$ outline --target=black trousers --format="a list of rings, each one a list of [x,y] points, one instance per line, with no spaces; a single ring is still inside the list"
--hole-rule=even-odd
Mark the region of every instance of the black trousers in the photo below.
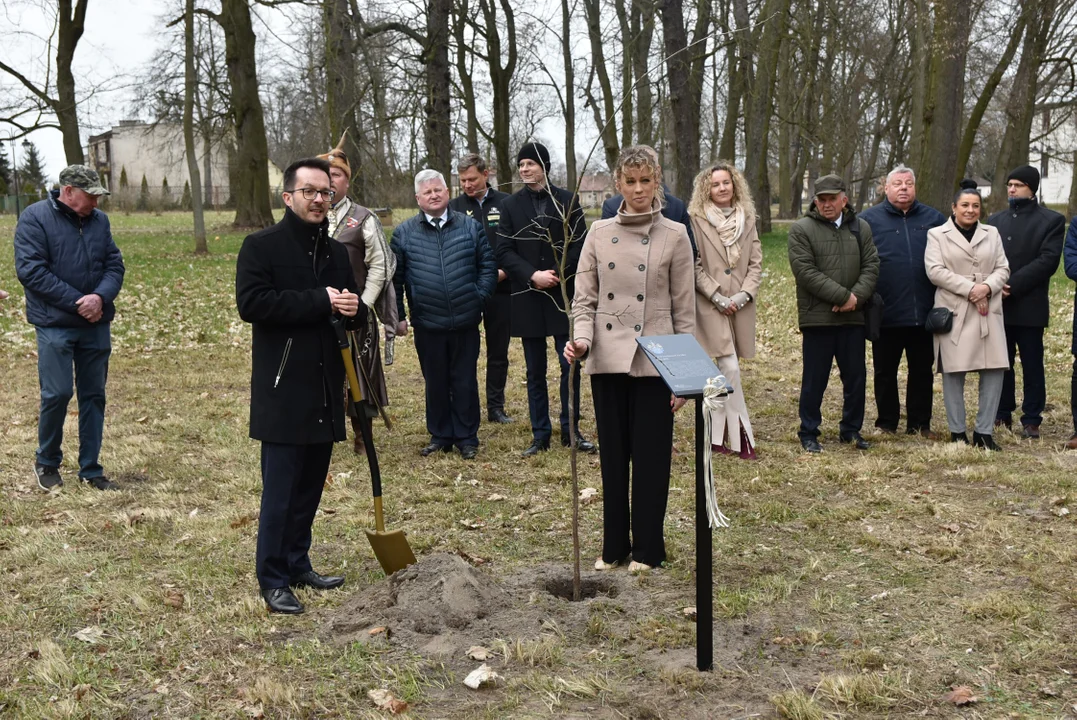
[[[530,420],[532,427],[533,439],[545,444],[549,443],[552,433],[552,428],[549,412],[549,401],[547,383],[547,355],[548,349],[546,337],[525,337],[521,339],[525,359]],[[555,335],[554,340],[554,348],[560,367],[560,381],[559,385],[561,409],[559,417],[562,438],[567,438],[569,431],[569,374],[570,366],[563,357],[563,351],[568,339],[568,335]],[[578,433],[580,414],[580,372],[576,372],[573,388],[576,399],[575,420]]]
[[[298,445],[263,442],[261,450],[262,492],[256,554],[256,572],[259,584],[263,590],[287,587],[295,576],[312,569],[308,553],[312,542],[312,525],[322,494],[333,448],[332,443]]]
[[[631,377],[626,374],[594,374],[591,378],[603,487],[603,539],[602,560],[608,563],[621,562],[631,553],[634,560],[655,567],[666,559],[663,528],[669,490],[673,424],[669,390],[661,379],[656,377]]]
[[[1006,324],[1005,329],[1009,360],[1009,367],[1004,374],[1002,392],[996,419],[1011,421],[1013,411],[1017,408],[1015,386],[1015,361],[1018,350],[1021,356],[1024,397],[1022,404],[1021,425],[1040,425],[1046,404],[1046,394],[1043,337],[1045,328],[1010,325]]]
[[[436,332],[415,328],[414,334],[415,346],[425,382],[426,420],[432,443],[447,447],[455,445],[459,448],[479,445],[477,434],[480,422],[477,369],[480,340],[478,326],[469,329],[444,332]]]
[[[832,364],[836,359],[843,387],[843,408],[839,429],[842,434],[859,432],[863,424],[865,404],[866,375],[865,356],[865,338],[863,326],[847,326],[802,328],[803,367],[801,391],[799,401],[800,429],[798,434],[801,440],[818,437],[820,433],[822,399],[828,384]]]
[[[1071,412],[1073,421],[1074,433],[1077,436],[1077,356],[1075,354],[1071,378]]]
[[[495,293],[485,304],[483,317],[486,345],[486,374],[485,387],[487,411],[504,410],[505,402],[505,388],[508,376],[509,362],[508,354],[511,336],[511,293]]]
[[[933,336],[920,326],[906,327],[882,327],[879,339],[873,342],[874,393],[878,416],[874,426],[893,432],[897,431],[900,418],[900,401],[897,375],[902,356],[906,357],[908,372],[906,395],[907,431],[912,432],[930,429],[933,398],[933,365],[934,361]]]

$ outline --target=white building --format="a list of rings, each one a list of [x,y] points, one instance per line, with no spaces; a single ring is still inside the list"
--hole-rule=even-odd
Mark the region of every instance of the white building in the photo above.
[[[1029,164],[1040,171],[1041,179],[1039,191],[1040,201],[1046,204],[1067,206],[1072,186],[1074,160],[1077,149],[1077,114],[1045,136],[1033,142],[1030,151]],[[1043,111],[1034,123],[1033,130],[1033,137],[1050,129],[1051,125],[1050,111]]]

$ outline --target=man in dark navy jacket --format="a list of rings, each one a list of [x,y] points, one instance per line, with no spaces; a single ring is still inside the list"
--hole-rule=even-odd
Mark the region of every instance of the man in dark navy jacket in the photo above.
[[[99,459],[103,435],[106,379],[111,348],[110,323],[115,313],[114,300],[120,292],[125,271],[122,256],[111,235],[109,217],[95,207],[100,197],[108,194],[95,171],[83,165],[71,165],[59,173],[60,190],[27,208],[17,224],[14,245],[17,276],[25,288],[27,321],[36,327],[40,389],[38,447],[33,469],[40,488],[48,491],[63,485],[59,471],[64,422],[71,397],[77,390],[79,417],[79,479],[100,490],[118,489],[105,475]]]
[[[505,394],[509,365],[509,348],[511,336],[511,288],[506,272],[499,267],[496,289],[484,305],[482,321],[485,333],[486,351],[486,379],[485,386],[488,421],[496,423],[511,423],[512,419],[505,411]],[[462,193],[449,202],[449,208],[473,218],[481,223],[496,259],[497,228],[500,218],[500,203],[510,195],[489,186],[489,173],[485,161],[479,154],[464,155],[457,163],[457,171]]]
[[[986,222],[999,230],[1010,268],[1010,277],[1003,289],[1003,311],[1010,366],[1004,376],[1002,394],[996,416],[996,425],[1012,426],[1012,414],[1016,407],[1014,364],[1018,350],[1021,356],[1024,396],[1021,415],[1022,438],[1038,440],[1046,398],[1043,335],[1049,321],[1050,312],[1048,292],[1051,278],[1058,267],[1065,235],[1065,218],[1060,214],[1038,204],[1036,197],[1040,179],[1039,171],[1030,166],[1022,166],[1012,170],[1007,179],[1008,208],[990,216]]]
[[[887,433],[896,433],[901,415],[897,374],[903,353],[907,360],[906,416],[907,434],[919,434],[930,439],[936,439],[930,428],[933,400],[933,336],[924,329],[926,317],[934,303],[935,288],[927,276],[924,259],[928,229],[944,224],[946,218],[942,213],[916,200],[915,174],[911,168],[899,165],[887,175],[882,202],[861,212],[859,216],[871,226],[873,239],[880,258],[879,280],[875,292],[884,301],[882,323],[879,338],[873,344],[874,390],[877,412],[876,427]]]
[[[262,493],[255,568],[263,597],[271,613],[299,614],[305,610],[291,590],[296,586],[330,590],[344,584],[344,576],[323,576],[313,570],[309,556],[313,522],[322,494],[334,443],[346,440],[344,365],[331,320],[334,314],[355,319],[361,299],[351,290],[357,287],[346,247],[328,236],[327,212],[333,200],[329,161],[312,158],[295,162],[284,172],[285,217],[278,224],[248,236],[239,251],[236,272],[236,299],[240,317],[253,326],[250,420],[250,437],[261,442]]]
[[[415,333],[415,346],[426,385],[426,420],[431,442],[419,452],[424,456],[457,447],[464,459],[473,459],[477,454],[479,442],[477,435],[480,422],[477,374],[479,343],[478,327],[484,305],[493,293],[497,278],[497,265],[482,226],[477,220],[448,209],[449,194],[443,174],[429,169],[416,174],[414,185],[420,212],[394,229],[390,246],[397,258],[397,268],[394,276],[400,321],[397,334],[406,335],[408,324],[404,303],[406,294]]]
[[[668,187],[663,182],[664,203],[661,213],[666,218],[683,224],[686,228],[694,256],[698,256],[690,218],[685,202],[673,195]],[[624,197],[620,193],[605,200],[602,206],[602,212],[601,219],[609,219],[616,216]],[[657,163],[659,159],[657,151],[649,146],[643,145],[642,147],[652,155]]]
[[[1071,352],[1074,356],[1073,368],[1071,378],[1071,409],[1074,431],[1072,435],[1066,444],[1066,449],[1077,449],[1077,294],[1075,294],[1074,302],[1075,308],[1071,346]],[[1071,220],[1065,239],[1063,257],[1064,270],[1068,278],[1077,281],[1077,216]]]

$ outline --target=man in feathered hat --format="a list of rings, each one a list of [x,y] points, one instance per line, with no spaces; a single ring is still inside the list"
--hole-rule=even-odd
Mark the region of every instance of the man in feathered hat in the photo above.
[[[349,406],[349,413],[355,431],[354,448],[358,455],[366,452],[358,422],[370,423],[388,403],[387,389],[379,350],[378,319],[385,325],[387,342],[394,337],[397,320],[395,293],[392,282],[396,261],[386,242],[379,218],[367,208],[360,205],[348,197],[351,169],[344,147],[346,131],[335,148],[317,157],[330,162],[330,176],[334,192],[334,203],[328,214],[330,236],[345,245],[358,284],[357,288],[364,307],[360,309],[360,315],[365,315],[366,322],[352,334],[352,350],[363,398],[359,407]]]

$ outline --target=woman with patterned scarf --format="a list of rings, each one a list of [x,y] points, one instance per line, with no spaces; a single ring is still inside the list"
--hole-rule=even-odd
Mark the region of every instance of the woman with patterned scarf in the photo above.
[[[697,321],[695,334],[699,342],[716,361],[720,370],[736,391],[725,400],[724,406],[712,413],[712,446],[714,451],[738,456],[744,459],[756,459],[755,443],[742,386],[738,358],[751,358],[755,355],[756,294],[760,285],[762,254],[756,223],[755,208],[745,178],[730,162],[719,161],[697,174],[688,208],[699,254],[695,267]]]

